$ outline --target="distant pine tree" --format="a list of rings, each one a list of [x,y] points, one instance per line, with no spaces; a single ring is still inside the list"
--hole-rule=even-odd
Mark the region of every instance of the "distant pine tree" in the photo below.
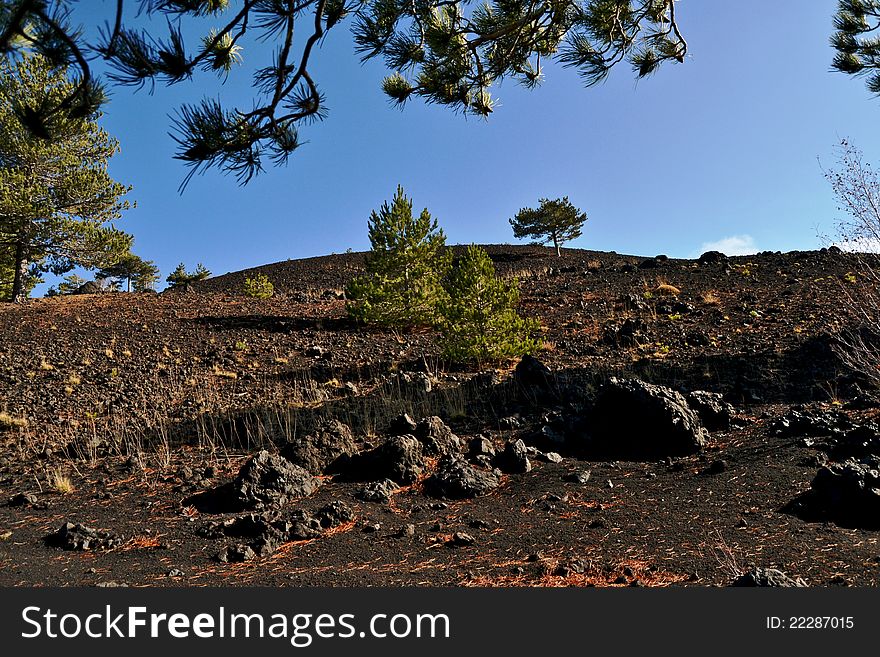
[[[438,308],[445,296],[442,281],[450,267],[451,257],[446,248],[444,233],[425,208],[417,219],[412,215],[412,202],[405,196],[403,188],[399,186],[390,206],[386,201],[378,212],[372,211],[369,221],[369,236],[372,248],[366,259],[366,275],[356,278],[346,290],[349,300],[348,311],[352,317],[364,322],[399,328],[434,325],[438,319]]]
[[[111,265],[99,270],[96,277],[112,280],[121,284],[124,280],[128,292],[134,291],[139,292],[154,289],[158,278],[159,270],[152,261],[147,261],[130,252],[124,254]]]
[[[445,356],[456,362],[476,361],[480,363],[497,361],[533,353],[539,349],[539,343],[530,336],[539,328],[536,321],[520,317],[515,310],[520,298],[517,281],[503,281],[496,273],[493,263],[484,249],[471,245],[452,271],[447,282],[447,300],[442,304],[441,343]]]
[[[187,272],[186,268],[184,263],[180,263],[165,280],[173,287],[179,286],[203,280],[210,276],[211,272],[200,263],[194,272]]]
[[[531,237],[536,239],[536,243],[540,244],[553,243],[557,256],[561,256],[561,244],[575,239],[581,235],[583,225],[587,219],[586,215],[571,204],[567,196],[556,200],[539,199],[540,208],[522,208],[515,217],[509,220],[516,238]]]

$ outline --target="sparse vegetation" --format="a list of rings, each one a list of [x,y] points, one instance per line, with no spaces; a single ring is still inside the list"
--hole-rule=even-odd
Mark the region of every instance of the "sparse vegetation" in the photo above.
[[[274,286],[265,274],[259,273],[245,279],[243,292],[246,296],[259,299],[267,299],[272,297],[274,293]]]
[[[71,494],[76,491],[69,476],[66,475],[60,467],[48,471],[48,481],[50,489],[60,494],[65,495]]]
[[[15,417],[4,411],[0,413],[0,431],[3,431],[18,428],[25,428],[28,426],[28,422],[25,418]]]

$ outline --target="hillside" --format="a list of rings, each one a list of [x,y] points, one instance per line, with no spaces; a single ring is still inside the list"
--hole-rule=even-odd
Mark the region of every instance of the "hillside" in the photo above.
[[[856,265],[844,253],[771,253],[701,262],[566,249],[561,259],[542,247],[487,246],[502,274],[519,277],[523,294],[521,313],[541,321],[544,350],[530,363],[472,372],[440,361],[432,332],[378,332],[346,318],[343,288],[363,268],[363,253],[287,261],[203,280],[189,291],[37,299],[22,306],[0,306],[0,584],[723,585],[752,566],[775,567],[812,585],[877,585],[880,553],[870,503],[844,514],[818,497],[812,482],[825,462],[853,457],[853,435],[876,457],[875,408],[831,350],[841,292]],[[680,426],[676,416],[655,419],[651,404],[679,405],[700,444],[693,451],[629,444],[645,432],[662,445]],[[265,273],[275,286],[276,297],[247,299],[241,291],[246,276]],[[635,378],[671,391],[615,389],[608,377]],[[47,542],[44,538],[67,522],[117,534],[117,539],[71,528]],[[290,485],[278,492],[262,490],[280,466]],[[463,498],[443,486],[485,484],[477,496]],[[713,424],[699,400],[709,398],[727,420]],[[272,474],[242,487],[250,471],[264,464]],[[441,419],[411,426],[398,417]],[[247,457],[265,447],[269,453],[254,462]]]

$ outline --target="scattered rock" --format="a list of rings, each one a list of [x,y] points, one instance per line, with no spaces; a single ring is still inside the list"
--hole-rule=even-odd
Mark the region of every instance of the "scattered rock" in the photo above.
[[[486,494],[500,485],[500,479],[495,473],[478,469],[457,457],[448,456],[441,459],[435,473],[424,482],[425,493],[433,496],[451,499],[458,499],[471,498]]]
[[[469,534],[462,532],[455,532],[449,542],[452,546],[460,547],[472,545],[476,542],[475,538]]]
[[[25,506],[37,504],[37,496],[32,493],[27,493],[21,492],[11,497],[8,501],[8,506]]]
[[[383,480],[369,483],[357,491],[355,495],[357,498],[367,502],[374,502],[384,504],[389,502],[394,493],[400,489],[397,483],[388,478]]]
[[[298,437],[293,441],[288,442],[280,451],[280,455],[292,463],[303,468],[314,475],[331,474],[340,471],[348,461],[349,457],[356,452],[355,442],[350,428],[341,422],[334,420],[323,424],[316,433]]]
[[[586,484],[590,480],[591,474],[591,470],[581,471],[568,473],[564,475],[563,480],[579,484]]]
[[[409,414],[403,414],[394,419],[389,427],[389,435],[393,436],[402,435],[410,435],[414,433],[417,427],[417,424]]]
[[[780,570],[763,568],[753,568],[753,569],[735,578],[729,586],[736,587],[807,587],[806,583],[802,578],[793,579]]]
[[[352,478],[362,480],[371,480],[390,479],[399,484],[410,484],[417,480],[422,474],[426,466],[422,445],[418,439],[411,435],[391,437],[377,447],[360,454],[352,460],[348,473]]]
[[[723,263],[727,263],[729,260],[728,256],[719,251],[714,250],[705,252],[699,257],[698,262],[704,265]]]
[[[469,454],[473,457],[484,455],[491,458],[496,456],[496,450],[491,440],[484,436],[477,436],[469,441]]]
[[[591,415],[592,437],[585,446],[591,456],[601,456],[639,460],[655,460],[666,456],[691,454],[700,451],[706,444],[707,434],[698,417],[681,394],[666,387],[646,383],[637,379],[612,379],[601,389]]]
[[[507,442],[504,450],[496,459],[498,466],[504,471],[511,473],[526,473],[531,471],[531,465],[525,443],[521,440],[512,440]]]
[[[733,406],[726,402],[721,394],[704,391],[691,391],[686,397],[688,405],[696,412],[704,426],[709,431],[726,430],[730,428],[731,420],[735,414]]]
[[[252,548],[247,545],[238,544],[231,546],[226,546],[219,551],[214,559],[222,563],[238,563],[252,560],[256,558],[256,554]]]
[[[544,460],[549,463],[560,463],[563,461],[563,457],[559,454],[555,452],[548,452],[543,455]]]
[[[428,456],[441,456],[452,453],[457,453],[461,451],[461,441],[439,417],[433,416],[420,420],[412,434],[421,442],[424,454]]]
[[[124,541],[123,537],[109,531],[99,531],[80,524],[64,522],[58,530],[47,535],[44,540],[50,546],[62,548],[66,550],[106,550],[120,546]]]
[[[546,390],[551,387],[553,379],[553,373],[547,366],[537,359],[526,354],[517,365],[514,371],[514,380],[520,385],[525,388],[533,388]]]
[[[242,507],[256,510],[281,507],[290,500],[308,497],[320,486],[321,482],[302,467],[293,464],[286,459],[263,450],[248,460],[242,467],[233,483],[233,490],[237,501]]]
[[[874,457],[860,461],[849,459],[841,463],[831,463],[820,468],[812,482],[810,494],[805,498],[810,510],[822,516],[828,517],[845,525],[872,529],[880,527],[880,458]]]
[[[166,577],[172,578],[181,577],[185,577],[185,572],[179,569],[175,568],[167,572]]]

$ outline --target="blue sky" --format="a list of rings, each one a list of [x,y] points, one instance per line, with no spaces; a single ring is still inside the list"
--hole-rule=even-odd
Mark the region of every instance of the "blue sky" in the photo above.
[[[635,254],[692,257],[714,245],[730,251],[811,249],[820,245],[818,234],[831,232],[838,211],[817,159],[832,166],[834,144],[847,136],[872,159],[880,157],[880,100],[871,96],[860,81],[830,71],[833,0],[681,0],[677,13],[691,53],[684,64],[667,65],[651,78],[637,82],[626,66],[616,69],[602,86],[586,89],[573,71],[549,64],[543,86],[532,92],[510,83],[494,90],[501,103],[488,121],[458,116],[446,109],[413,101],[402,112],[389,106],[379,87],[386,72],[380,62],[359,63],[347,27],[334,29],[314,57],[316,79],[326,96],[330,114],[323,124],[302,129],[307,143],[284,168],[271,169],[244,188],[215,170],[194,178],[182,196],[176,191],[187,170],[174,159],[168,116],[179,103],[213,95],[249,106],[249,68],[234,71],[225,86],[205,72],[176,88],[157,87],[154,94],[116,87],[101,124],[120,141],[122,150],[111,163],[113,177],[134,187],[130,197],[138,203],[117,225],[135,236],[135,252],[158,263],[164,277],[181,260],[191,267],[200,261],[217,274],[281,260],[369,248],[365,225],[369,214],[402,184],[418,209],[427,206],[446,232],[450,243],[514,243],[508,220],[520,207],[536,205],[539,197],[567,196],[590,217],[581,237],[570,246]],[[76,14],[86,22],[108,17],[115,3],[103,0]],[[245,49],[246,62],[261,63],[267,51]]]

